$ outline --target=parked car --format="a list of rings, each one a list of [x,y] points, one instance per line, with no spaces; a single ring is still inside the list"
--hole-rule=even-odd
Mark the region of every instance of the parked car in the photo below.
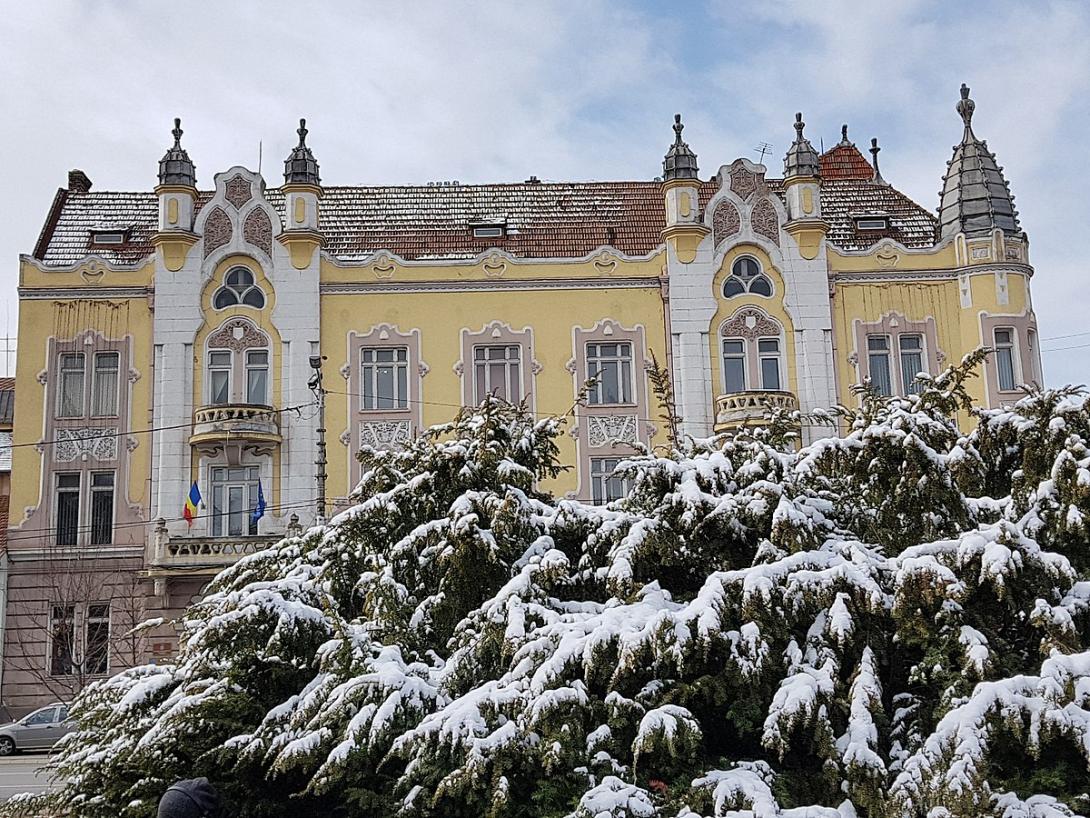
[[[70,732],[75,726],[68,716],[68,704],[58,702],[43,707],[12,723],[0,725],[0,756],[6,756],[22,750],[49,750],[63,736]]]

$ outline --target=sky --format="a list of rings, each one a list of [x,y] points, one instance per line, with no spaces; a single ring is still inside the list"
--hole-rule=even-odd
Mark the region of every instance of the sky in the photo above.
[[[883,177],[933,211],[945,168],[963,128],[954,108],[962,81],[970,85],[977,105],[973,128],[997,155],[1016,199],[1036,273],[1032,285],[1047,384],[1090,383],[1090,301],[1082,227],[1089,200],[1076,187],[1085,180],[1090,118],[1090,3],[932,0],[813,0],[670,2],[428,2],[202,2],[175,4],[136,0],[2,0],[0,108],[0,202],[0,298],[4,335],[16,333],[18,255],[31,252],[56,190],[75,166],[87,172],[97,190],[152,189],[175,115],[183,119],[183,143],[196,164],[199,185],[236,163],[256,169],[260,145],[266,179],[277,185],[300,117],[305,115],[324,182],[335,184],[520,181],[534,174],[543,180],[650,179],[660,174],[674,112],[681,112],[704,177],[741,155],[756,160],[756,145],[771,142],[770,175],[780,175],[795,111],[802,111],[813,144],[835,145],[843,122],[861,149],[879,137]]]

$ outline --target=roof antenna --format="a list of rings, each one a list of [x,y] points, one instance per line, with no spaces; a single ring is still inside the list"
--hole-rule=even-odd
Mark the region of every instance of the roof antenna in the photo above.
[[[773,146],[772,144],[761,140],[753,150],[759,154],[759,164],[764,164],[763,160],[766,154],[770,154]]]
[[[259,176],[261,176],[262,163],[263,153],[263,147],[262,142],[263,141],[259,140],[259,147],[258,166],[257,171]]]

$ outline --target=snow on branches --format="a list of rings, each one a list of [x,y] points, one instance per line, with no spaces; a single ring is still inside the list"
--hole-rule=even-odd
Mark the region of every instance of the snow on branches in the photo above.
[[[864,390],[859,408],[826,414],[846,432],[796,451],[785,430],[796,418],[665,453],[638,452],[620,464],[633,489],[624,500],[602,508],[550,497],[540,481],[558,475],[556,418],[536,422],[521,408],[490,400],[398,451],[362,451],[363,477],[351,508],[321,527],[240,561],[220,575],[186,615],[184,645],[174,665],[136,668],[89,688],[72,708],[80,726],[63,745],[57,767],[65,783],[48,796],[5,808],[71,816],[145,818],[171,780],[205,774],[224,790],[236,816],[315,814],[476,818],[772,818],[1052,818],[1090,811],[1090,406],[1072,390],[1032,393],[1010,409],[973,412],[974,428],[963,434],[953,418],[968,407],[963,384],[975,359],[928,380],[914,397],[884,399]]]

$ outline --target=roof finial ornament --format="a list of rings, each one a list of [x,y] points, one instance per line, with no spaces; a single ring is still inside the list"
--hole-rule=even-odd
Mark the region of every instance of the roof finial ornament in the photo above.
[[[285,161],[285,169],[284,174],[285,184],[300,184],[320,187],[319,165],[310,149],[305,142],[308,131],[305,118],[300,118],[297,132],[299,139],[298,145],[294,147]]]
[[[796,112],[794,125],[797,135],[796,139],[801,141],[803,138],[803,132],[805,124],[803,121],[801,112]]]
[[[299,148],[305,147],[305,140],[309,130],[306,127],[306,122],[305,118],[300,118],[300,127],[296,130],[299,137]]]
[[[786,154],[784,161],[784,168],[785,178],[799,177],[817,177],[820,172],[820,164],[818,155],[811,144],[803,134],[805,125],[803,121],[801,112],[796,112],[794,126],[796,133],[796,138]]]
[[[849,141],[848,134],[848,124],[843,124],[841,128],[841,140],[839,145],[844,146],[851,146],[852,143]]]
[[[181,148],[180,141],[183,131],[181,128],[181,119],[177,116],[174,120],[174,127],[171,133],[174,138],[174,148],[179,149]]]
[[[975,110],[975,103],[969,96],[970,88],[963,82],[960,89],[961,98],[956,107],[957,111],[963,120],[967,131],[971,131],[971,122],[972,116]]]
[[[682,131],[684,127],[681,120],[681,113],[674,115],[673,129],[675,133],[675,139],[663,160],[664,180],[669,181],[673,179],[698,179],[697,157],[682,139]]]
[[[878,144],[878,138],[871,138],[871,146],[869,150],[872,156],[872,162],[874,169],[872,181],[878,184],[887,184],[880,173],[878,155],[881,149]]]
[[[195,171],[195,166],[180,142],[183,133],[180,117],[174,117],[174,126],[171,132],[174,140],[172,145],[166,152],[159,163],[159,185],[175,185],[189,187],[195,187],[196,182]]]

